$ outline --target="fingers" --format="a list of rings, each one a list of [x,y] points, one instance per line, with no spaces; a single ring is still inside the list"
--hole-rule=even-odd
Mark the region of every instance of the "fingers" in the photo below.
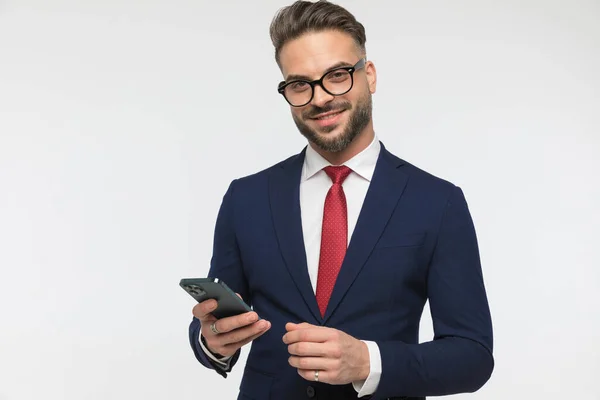
[[[271,323],[265,320],[261,320],[250,325],[232,331],[227,333],[215,334],[211,332],[209,327],[206,335],[203,334],[209,349],[217,353],[224,355],[233,355],[239,348],[260,336],[270,329]],[[217,321],[221,322],[222,320]]]
[[[217,308],[217,301],[213,299],[210,299],[197,304],[193,307],[193,315],[202,322],[204,322],[208,319],[212,321],[214,320],[214,317],[209,314]],[[241,299],[243,297],[238,293],[236,293]]]
[[[210,313],[217,308],[217,304],[216,300],[211,299],[202,302],[195,305],[193,309],[193,315],[202,322],[204,322],[208,319],[214,319]]]
[[[218,320],[211,314],[205,314],[205,310],[211,307],[202,307],[203,302],[194,307],[194,315],[205,325],[209,327],[212,322],[215,322],[215,327],[220,334],[229,332],[251,324],[258,320],[258,315],[254,312],[250,312],[230,317],[222,318]],[[214,334],[211,330],[209,334]],[[204,325],[203,327],[203,333],[204,331]]]
[[[311,327],[307,328],[289,331],[283,336],[283,342],[288,345],[299,342],[305,342],[322,343],[336,338],[337,331],[331,328],[319,327]]]
[[[288,351],[290,355],[309,357],[324,357],[329,355],[327,351],[327,347],[324,343],[301,342],[296,342],[288,346]]]
[[[243,340],[233,343],[223,346],[229,350],[233,350],[233,354],[234,353],[240,348],[256,339],[261,336],[268,331],[271,325],[269,322],[267,328],[260,328],[263,329],[259,332]]]
[[[304,322],[299,324],[291,323],[287,323],[285,327],[287,331],[297,330],[299,329],[316,328],[317,326],[309,324],[309,323]]]
[[[336,374],[331,371],[325,370],[320,370],[319,368],[318,381],[320,382],[334,384]],[[298,369],[297,371],[299,375],[303,378],[308,381],[316,381],[315,376],[316,369],[308,369],[306,370],[302,369]],[[335,383],[338,384],[340,383]]]
[[[254,312],[249,312],[235,316],[223,318],[218,320],[211,315],[204,317],[202,328],[202,334],[211,345],[216,345],[221,346],[243,340],[255,333],[242,329],[256,323],[258,318],[257,314]],[[253,328],[257,329],[266,327],[264,325],[260,324]],[[217,335],[212,329],[210,324],[214,323]],[[266,323],[268,321],[260,321]]]
[[[287,360],[291,366],[300,370],[312,370],[314,374],[314,370],[324,371],[335,370],[339,364],[338,360],[320,357],[300,357],[292,356]]]
[[[217,335],[218,341],[220,345],[224,346],[237,343],[242,342],[255,335],[262,333],[270,328],[270,322],[263,320],[261,320],[249,326],[237,329],[228,333]]]
[[[246,313],[230,317],[219,319],[216,325],[217,328],[220,333],[227,333],[254,323],[258,321],[258,316],[255,311]]]

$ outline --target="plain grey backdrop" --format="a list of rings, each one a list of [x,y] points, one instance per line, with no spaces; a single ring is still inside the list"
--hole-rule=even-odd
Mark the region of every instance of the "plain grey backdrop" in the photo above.
[[[3,1],[0,9],[0,400],[55,400],[235,398],[248,348],[228,380],[202,368],[192,356],[186,332],[194,303],[178,286],[179,278],[204,276],[208,270],[216,212],[230,180],[258,171],[301,150],[306,143],[293,124],[288,107],[275,89],[281,77],[267,32],[272,16],[286,1],[99,0]],[[462,399],[600,399],[600,251],[600,160],[600,3],[596,0],[347,1],[340,1],[366,26],[368,57],[378,68],[379,84],[374,99],[375,130],[381,140],[397,155],[464,188],[476,226],[495,330],[496,369],[489,383],[477,394],[455,396]],[[427,308],[420,337],[424,342],[433,336]]]

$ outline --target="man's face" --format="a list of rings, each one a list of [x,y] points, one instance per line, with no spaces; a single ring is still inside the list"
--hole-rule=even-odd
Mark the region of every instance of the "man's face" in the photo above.
[[[319,85],[315,85],[313,98],[307,105],[300,107],[291,107],[293,119],[300,132],[313,144],[325,151],[333,153],[342,151],[371,123],[372,107],[371,95],[375,92],[375,67],[368,61],[365,67],[354,72],[354,84],[348,93],[338,96],[334,96],[328,93]],[[289,82],[299,76],[310,81],[319,79],[333,68],[343,62],[345,66],[353,66],[361,59],[361,55],[351,36],[336,30],[314,33],[309,33],[285,44],[280,53],[280,63],[284,79]]]

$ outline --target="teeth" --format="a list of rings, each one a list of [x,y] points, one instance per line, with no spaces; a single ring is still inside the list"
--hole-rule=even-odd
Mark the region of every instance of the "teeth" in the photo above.
[[[325,120],[330,119],[338,115],[340,112],[337,113],[328,115],[329,116],[319,117],[318,120]]]

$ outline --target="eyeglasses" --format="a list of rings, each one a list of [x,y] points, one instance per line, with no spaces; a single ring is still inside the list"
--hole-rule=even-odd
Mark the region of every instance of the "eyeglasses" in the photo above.
[[[312,81],[304,80],[293,80],[288,82],[282,81],[278,86],[278,91],[292,107],[301,107],[310,103],[313,98],[315,85],[319,85],[327,93],[334,96],[339,96],[347,93],[352,89],[354,81],[353,76],[355,71],[365,67],[366,61],[364,58],[351,67],[343,67],[337,68],[326,73],[320,79]]]

